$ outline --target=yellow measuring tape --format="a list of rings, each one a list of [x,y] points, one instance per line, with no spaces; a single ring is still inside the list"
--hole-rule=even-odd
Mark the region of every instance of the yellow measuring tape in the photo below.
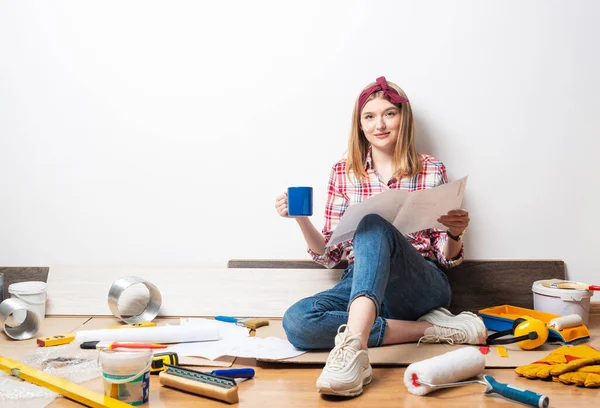
[[[93,408],[131,408],[131,405],[105,395],[97,393],[81,386],[61,378],[36,369],[0,355],[0,370],[21,379],[45,388],[78,402]]]

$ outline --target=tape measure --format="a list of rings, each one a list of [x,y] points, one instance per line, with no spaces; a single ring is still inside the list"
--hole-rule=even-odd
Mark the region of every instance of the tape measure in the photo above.
[[[158,353],[154,354],[151,365],[150,372],[152,374],[157,374],[161,372],[166,370],[166,365],[178,366],[179,362],[178,355],[174,352],[166,352],[162,353]]]

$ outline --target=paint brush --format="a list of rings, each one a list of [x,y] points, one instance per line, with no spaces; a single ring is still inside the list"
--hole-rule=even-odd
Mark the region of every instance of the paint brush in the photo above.
[[[582,283],[570,281],[561,280],[557,279],[554,279],[541,282],[542,286],[549,287],[549,288],[568,289],[585,290],[596,291],[600,290],[600,285],[591,285],[586,283]]]
[[[166,345],[146,343],[131,343],[123,342],[125,343],[102,341],[89,341],[81,343],[80,348],[83,349],[113,350],[122,349],[130,350],[131,349],[163,349],[168,347]]]

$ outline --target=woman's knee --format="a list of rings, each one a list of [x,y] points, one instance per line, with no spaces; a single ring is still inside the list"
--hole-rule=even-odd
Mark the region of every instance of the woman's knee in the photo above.
[[[390,226],[393,226],[381,216],[377,214],[368,214],[362,218],[357,228],[357,231],[361,230],[378,228],[385,229],[389,229]]]
[[[294,347],[305,350],[316,349],[320,349],[324,347],[322,339],[323,335],[323,318],[326,312],[320,306],[321,300],[314,297],[310,297],[301,300],[290,307],[284,314],[282,322],[283,328],[289,341]]]
[[[282,325],[288,340],[295,347],[301,349],[306,349],[310,348],[308,343],[307,334],[308,334],[306,328],[310,323],[308,322],[309,318],[308,304],[309,298],[298,301],[285,311],[282,321]]]

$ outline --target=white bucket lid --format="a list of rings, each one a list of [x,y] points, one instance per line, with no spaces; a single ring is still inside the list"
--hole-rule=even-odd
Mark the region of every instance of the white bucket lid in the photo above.
[[[591,298],[593,294],[592,291],[587,290],[573,289],[563,289],[547,287],[542,284],[546,282],[550,283],[557,282],[554,280],[540,280],[534,282],[532,286],[532,291],[535,293],[553,297],[557,297],[563,300],[580,301],[584,298]],[[581,282],[571,281],[560,281],[566,283],[570,283],[581,284]]]
[[[99,354],[100,365],[103,372],[110,375],[133,375],[138,373],[151,363],[153,355],[153,350],[144,350],[128,351],[115,351],[101,350]]]
[[[45,292],[47,288],[47,283],[40,281],[30,281],[28,282],[24,282],[16,283],[9,285],[8,289],[8,293],[12,294],[25,295],[37,294]]]

